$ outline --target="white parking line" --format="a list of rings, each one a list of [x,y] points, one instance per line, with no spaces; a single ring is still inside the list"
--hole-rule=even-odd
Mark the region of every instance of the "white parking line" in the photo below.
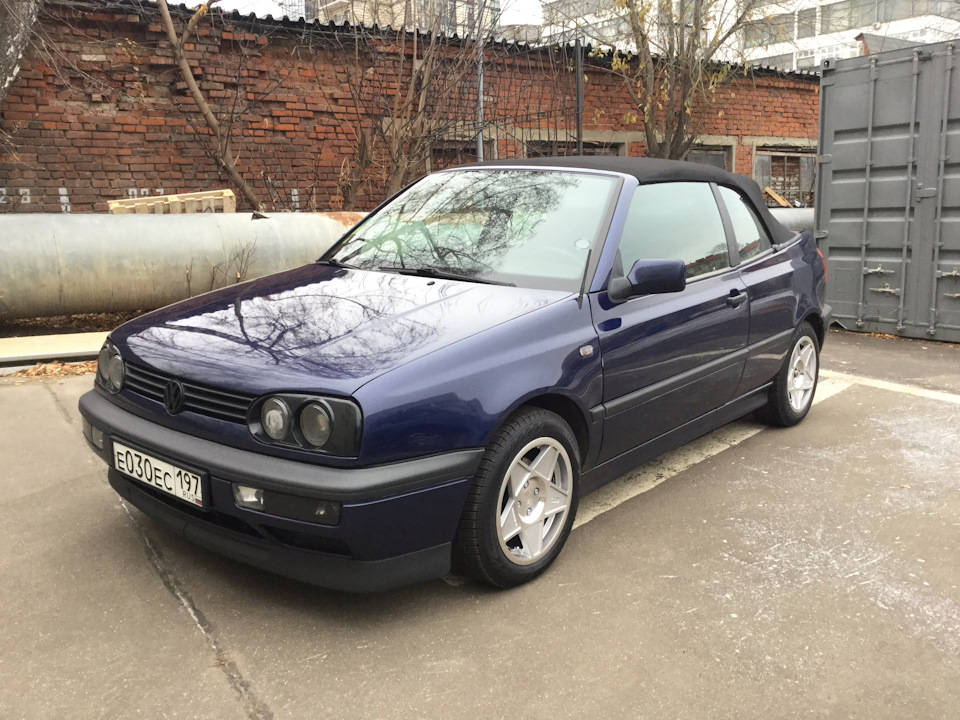
[[[580,504],[575,522],[574,529],[594,519],[600,515],[641,494],[695,465],[739,444],[762,431],[766,426],[750,421],[742,420],[728,424],[677,449],[667,453],[645,464],[636,470],[617,479],[585,497]],[[814,403],[819,403],[847,389],[854,384],[869,384],[866,379],[834,373],[821,372]]]
[[[765,426],[749,421],[740,420],[729,424],[690,443],[650,461],[634,471],[623,476],[585,497],[579,507],[574,529],[627,501],[651,489],[693,466],[743,442],[763,430]],[[833,397],[854,385],[858,385],[960,405],[960,394],[927,389],[922,387],[853,375],[835,371],[821,370],[814,405]]]
[[[928,389],[917,386],[852,375],[840,372],[827,370],[821,370],[820,377],[894,392],[960,405],[960,394]]]

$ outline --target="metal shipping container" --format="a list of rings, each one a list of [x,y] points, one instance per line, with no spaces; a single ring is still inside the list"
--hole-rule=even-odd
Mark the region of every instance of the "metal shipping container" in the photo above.
[[[815,230],[828,264],[828,301],[834,308],[834,319],[847,329],[890,333],[960,342],[960,73],[954,41],[843,60],[827,60],[822,63],[819,146]]]

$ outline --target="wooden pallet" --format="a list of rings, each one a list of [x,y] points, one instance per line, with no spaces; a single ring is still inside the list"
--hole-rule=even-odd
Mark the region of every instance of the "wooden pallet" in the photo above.
[[[216,213],[236,213],[236,200],[234,192],[230,190],[215,190],[202,192],[159,196],[148,196],[109,201],[109,213],[114,214],[172,214],[209,212]]]
[[[779,206],[791,208],[794,206],[791,203],[779,194],[769,187],[764,187],[763,192],[764,196],[773,199]]]

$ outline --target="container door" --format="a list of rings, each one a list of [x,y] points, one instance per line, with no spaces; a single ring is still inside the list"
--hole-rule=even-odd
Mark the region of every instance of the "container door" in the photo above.
[[[940,340],[960,342],[960,69],[954,43],[946,43],[942,52],[937,52],[924,70],[924,92],[929,92],[930,102],[923,105],[932,116],[928,124],[937,131],[931,133],[924,154],[924,167],[932,166],[927,172],[935,194],[929,209],[933,214],[926,259],[916,268],[923,276],[918,283],[917,324],[919,328],[926,327],[927,335]]]
[[[828,257],[828,302],[833,306],[835,319],[848,329],[960,341],[960,176],[960,85],[952,42],[823,64],[821,105],[820,168],[818,179],[816,230],[821,248]]]

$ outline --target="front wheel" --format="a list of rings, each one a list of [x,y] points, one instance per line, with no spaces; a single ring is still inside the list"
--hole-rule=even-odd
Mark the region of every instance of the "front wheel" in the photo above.
[[[765,422],[782,427],[789,427],[797,424],[806,416],[812,404],[818,380],[819,366],[819,343],[815,332],[809,323],[804,322],[795,332],[791,344],[791,349],[774,381],[767,404],[757,412],[758,418]]]
[[[456,544],[459,559],[467,575],[499,587],[512,587],[531,580],[543,572],[558,556],[571,530],[578,503],[579,459],[576,441],[568,425],[554,413],[536,408],[523,408],[511,417],[493,438],[481,463],[469,494],[457,533]]]

